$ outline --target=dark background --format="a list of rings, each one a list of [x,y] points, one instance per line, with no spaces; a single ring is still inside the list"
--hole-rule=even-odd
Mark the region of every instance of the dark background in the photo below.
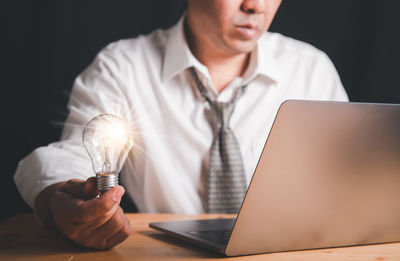
[[[65,120],[67,113],[66,106],[74,78],[89,64],[100,49],[112,41],[147,33],[158,27],[167,28],[176,22],[185,9],[186,0],[107,0],[34,0],[28,1],[10,0],[0,2],[0,71],[0,82],[1,94],[0,111],[1,149],[0,158],[2,182],[0,192],[1,213],[0,221],[18,212],[29,210],[20,197],[12,180],[18,161],[28,154],[35,148],[57,140],[61,132],[61,125],[56,123]],[[329,1],[313,0],[284,0],[271,29],[272,30],[308,42],[327,53],[335,64],[344,85],[352,101],[395,103],[400,103],[399,77],[400,45],[400,17],[398,13],[400,1],[394,0],[333,0]]]

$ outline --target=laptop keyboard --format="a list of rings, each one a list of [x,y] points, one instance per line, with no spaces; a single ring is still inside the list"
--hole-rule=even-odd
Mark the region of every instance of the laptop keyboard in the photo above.
[[[208,240],[219,244],[225,245],[227,244],[231,234],[231,230],[212,230],[210,231],[200,231],[188,232],[189,234],[197,236]]]

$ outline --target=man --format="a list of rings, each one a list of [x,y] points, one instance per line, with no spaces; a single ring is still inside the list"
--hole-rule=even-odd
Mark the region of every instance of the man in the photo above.
[[[238,142],[240,153],[235,159],[238,166],[228,169],[238,173],[241,184],[237,185],[227,177],[227,188],[217,186],[216,193],[225,197],[238,197],[231,190],[228,194],[223,190],[233,187],[237,188],[239,197],[243,195],[243,188],[248,185],[277,110],[283,101],[290,99],[344,100],[348,99],[332,64],[325,54],[308,45],[278,34],[266,33],[282,0],[188,0],[187,14],[170,30],[157,30],[149,35],[113,43],[100,52],[93,63],[76,79],[69,104],[70,113],[64,129],[61,141],[36,150],[21,162],[14,179],[24,199],[33,207],[36,214],[45,224],[55,227],[67,237],[82,245],[99,249],[107,249],[123,241],[130,234],[130,224],[119,205],[124,189],[121,185],[97,197],[90,161],[81,143],[82,127],[93,117],[102,113],[112,113],[125,118],[131,125],[135,144],[125,163],[121,179],[128,193],[141,212],[165,212],[196,213],[209,212],[212,204],[218,206],[227,202],[212,202],[210,192],[219,182],[214,180],[213,171],[220,173],[224,168],[223,164],[215,160],[213,151],[224,151],[223,136]],[[230,113],[225,115],[217,107],[229,106]],[[230,208],[237,209],[237,201]]]

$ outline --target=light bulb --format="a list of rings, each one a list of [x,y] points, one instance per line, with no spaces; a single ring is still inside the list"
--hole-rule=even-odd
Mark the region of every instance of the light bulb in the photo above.
[[[125,160],[133,144],[127,125],[121,118],[111,114],[101,114],[90,120],[84,129],[82,138],[84,146],[91,159],[93,169],[96,175],[96,185],[98,190],[103,193],[118,185],[118,175]]]

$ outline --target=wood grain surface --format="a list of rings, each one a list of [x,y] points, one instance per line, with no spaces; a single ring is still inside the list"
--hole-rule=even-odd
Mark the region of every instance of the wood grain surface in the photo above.
[[[59,260],[66,261],[89,260],[101,261],[106,260],[224,260],[342,260],[400,260],[400,243],[383,244],[363,246],[335,248],[301,251],[296,251],[237,257],[232,258],[223,256],[185,242],[149,228],[147,223],[156,221],[179,220],[188,219],[230,217],[226,215],[189,215],[167,214],[126,214],[131,222],[132,232],[129,238],[119,245],[110,250],[104,251],[96,251],[79,246],[37,223],[31,214],[19,214],[5,221],[0,224],[0,260],[39,260],[43,261],[50,260],[55,261]]]

